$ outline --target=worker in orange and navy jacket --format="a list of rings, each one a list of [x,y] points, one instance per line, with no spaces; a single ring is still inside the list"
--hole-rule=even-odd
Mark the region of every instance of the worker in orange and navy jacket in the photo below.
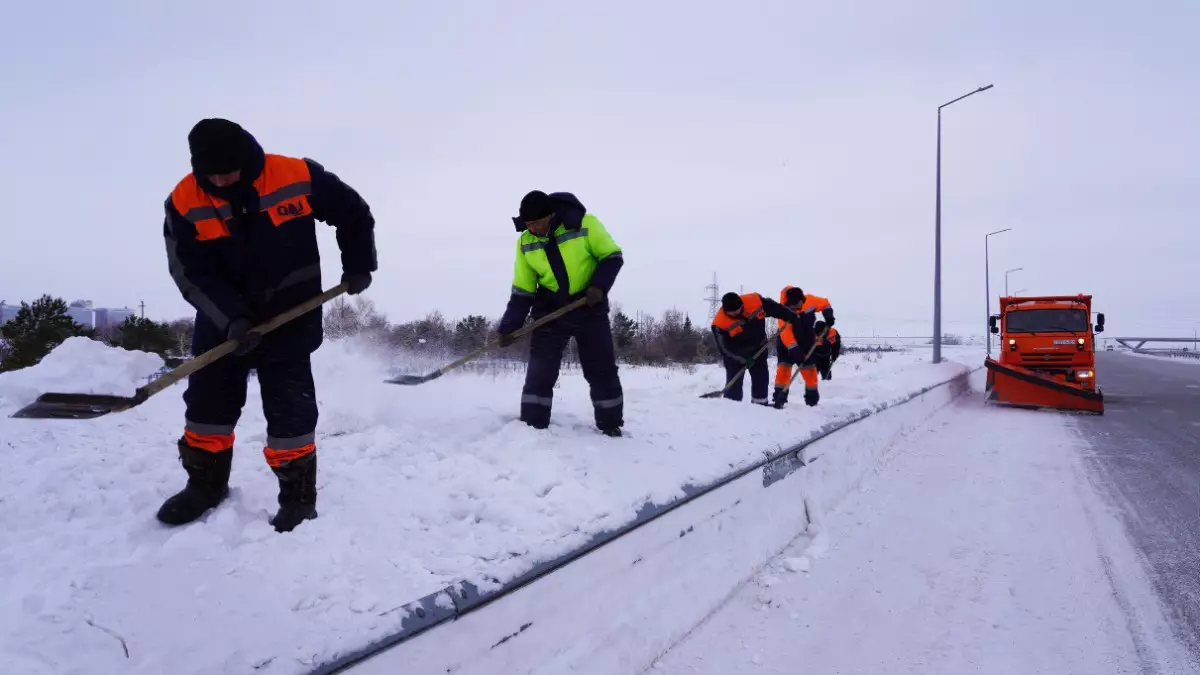
[[[229,339],[240,341],[237,351],[190,375],[185,393],[186,424],[177,448],[188,479],[186,487],[163,504],[156,517],[165,524],[179,525],[194,521],[227,497],[235,427],[247,397],[247,380],[251,370],[257,371],[267,428],[264,457],[279,480],[279,512],[270,520],[278,532],[289,531],[305,520],[316,517],[316,460],[314,435],[318,414],[310,357],[323,341],[322,313],[316,309],[263,336],[251,328],[323,291],[315,221],[320,220],[336,226],[343,273],[350,295],[365,291],[377,266],[373,218],[367,203],[351,188],[315,161],[264,153],[256,139],[238,125],[224,119],[204,119],[188,135],[193,172],[182,179],[166,201],[164,231],[169,271],[184,298],[197,309],[192,351],[195,356]]]
[[[728,293],[722,297],[722,307],[714,316],[712,327],[717,347],[724,358],[727,382],[737,376],[737,381],[723,392],[725,398],[741,402],[743,395],[744,372],[738,373],[744,368],[750,372],[751,382],[752,403],[768,405],[769,371],[765,354],[755,357],[762,347],[767,344],[766,317],[773,317],[790,326],[796,325],[803,335],[813,336],[813,323],[811,314],[806,318],[757,293],[744,294]],[[805,348],[811,347],[813,341],[808,339]]]
[[[840,356],[842,341],[836,328],[830,327],[822,320],[815,322],[816,345],[813,354],[813,360],[822,380],[828,380],[832,379],[831,366]]]
[[[817,368],[810,351],[814,343],[806,338],[813,335],[813,331],[804,331],[798,335],[806,337],[802,346],[792,326],[780,320],[776,343],[777,365],[773,401],[775,408],[783,408],[787,402],[794,365],[801,365],[800,373],[805,383],[805,403],[809,406],[817,406],[819,399]],[[788,286],[781,291],[780,304],[815,323],[815,313],[821,312],[827,325],[832,326],[834,320],[832,308],[828,300],[819,296],[807,295],[798,287]]]

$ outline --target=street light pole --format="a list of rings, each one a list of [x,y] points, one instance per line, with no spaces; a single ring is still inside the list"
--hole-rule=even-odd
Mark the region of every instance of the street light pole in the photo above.
[[[935,271],[934,290],[933,363],[940,363],[942,334],[941,325],[941,127],[941,115],[942,109],[963,99],[991,88],[995,85],[989,84],[959,97],[937,107],[937,144],[936,177],[935,232]]]
[[[1008,283],[1009,275],[1014,272],[1023,270],[1023,268],[1019,267],[1006,270],[1005,275],[1005,297],[1009,297],[1008,287]]]
[[[1013,228],[1006,228],[1001,230],[996,231],[985,234],[985,315],[985,339],[987,346],[987,355],[990,356],[990,320],[991,316],[990,311],[990,258],[988,250],[988,237],[1005,232],[1009,231]]]

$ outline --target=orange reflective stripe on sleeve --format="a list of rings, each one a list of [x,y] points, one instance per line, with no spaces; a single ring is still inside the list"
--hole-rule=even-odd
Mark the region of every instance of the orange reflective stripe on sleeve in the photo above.
[[[792,324],[781,320],[782,325],[779,330],[779,336],[785,347],[789,348],[796,346],[797,344]]]

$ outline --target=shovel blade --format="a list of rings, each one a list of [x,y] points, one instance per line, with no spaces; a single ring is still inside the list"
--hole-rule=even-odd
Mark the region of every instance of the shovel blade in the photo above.
[[[434,379],[437,375],[417,375],[407,374],[398,376],[384,381],[387,383],[402,385],[419,385]]]
[[[14,418],[43,419],[92,419],[131,408],[141,402],[135,397],[125,397],[109,395],[62,393],[46,393],[10,416]]]
[[[710,392],[700,395],[700,398],[704,399],[717,398],[721,396],[725,392],[722,390],[718,390],[716,391]]]

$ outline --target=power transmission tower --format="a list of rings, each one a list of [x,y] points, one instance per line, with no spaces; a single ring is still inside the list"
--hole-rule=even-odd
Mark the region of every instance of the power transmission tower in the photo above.
[[[704,288],[708,293],[705,299],[709,304],[709,312],[708,314],[710,319],[715,316],[719,302],[719,288],[716,274],[714,271],[712,283]]]

